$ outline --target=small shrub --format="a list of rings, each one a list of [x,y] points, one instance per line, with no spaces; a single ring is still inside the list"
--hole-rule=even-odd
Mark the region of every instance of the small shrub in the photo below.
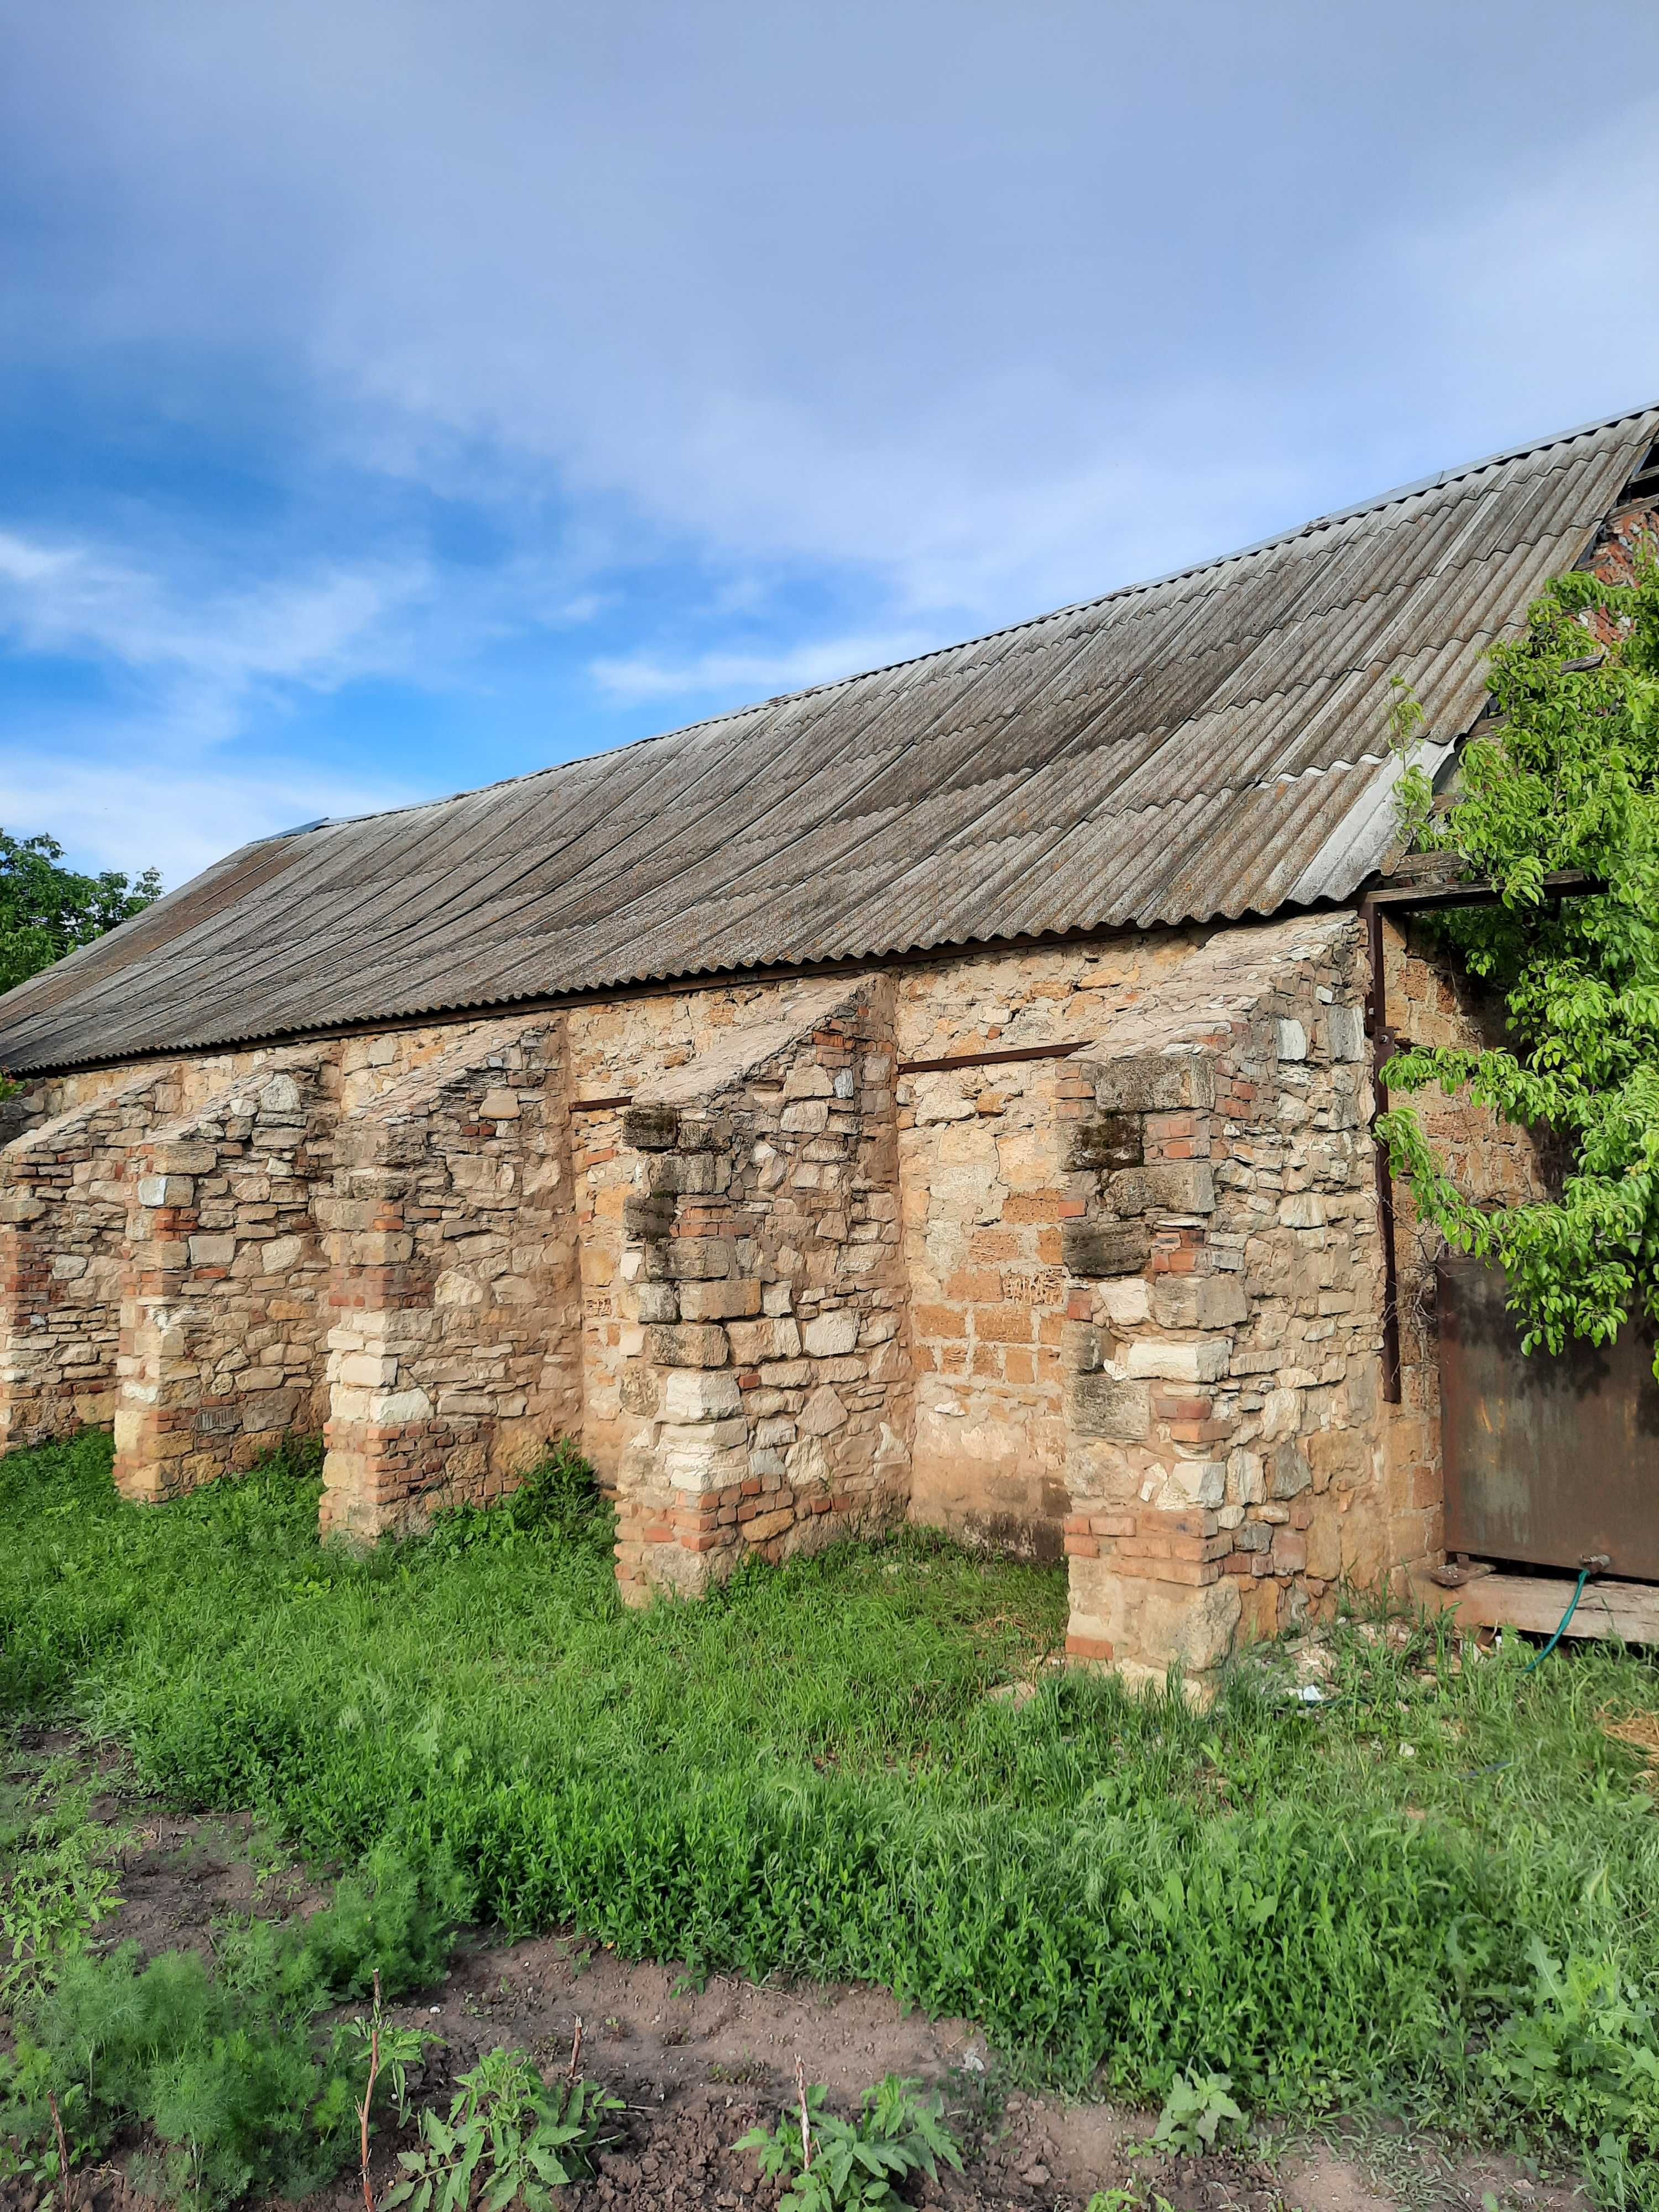
[[[398,2156],[405,2175],[382,2200],[387,2212],[405,2204],[414,2212],[467,2212],[476,2203],[483,2212],[500,2212],[521,2203],[531,2212],[552,2212],[552,2188],[593,2174],[592,2154],[606,2141],[609,2117],[623,2110],[623,2101],[585,2079],[560,2079],[548,2085],[526,2054],[497,2048],[461,2076],[445,2118],[428,2109],[420,2115],[421,2147]]]
[[[0,1895],[0,2007],[9,2009],[31,1988],[46,1986],[57,1977],[64,1960],[83,1949],[92,1929],[119,1905],[112,1862],[122,1838],[90,1819],[91,1788],[83,1786],[52,1796],[49,1779],[0,1812],[0,1866],[5,1869],[3,1895]]]
[[[1188,2072],[1177,2077],[1166,2098],[1151,2141],[1153,2148],[1176,2154],[1194,2154],[1212,2148],[1219,2133],[1242,2129],[1245,2115],[1230,2094],[1233,2083],[1228,2074]]]
[[[328,2031],[319,2021],[324,2010],[371,1987],[378,1966],[389,1990],[430,1980],[441,1967],[460,1894],[446,1862],[422,1872],[383,1846],[360,1873],[340,1884],[334,1904],[295,1927],[260,1921],[219,1931],[217,1972],[194,1950],[165,1952],[143,1965],[137,1944],[126,1943],[107,1957],[71,1953],[62,1960],[54,1984],[30,1991],[17,2006],[15,2056],[0,2064],[0,2130],[12,2140],[14,2164],[36,2168],[52,2142],[54,2100],[76,2164],[135,2122],[148,2127],[159,2147],[149,2177],[153,2192],[210,2204],[228,2203],[253,2189],[297,2197],[333,2175],[349,2154],[362,2067],[349,2026]]]
[[[770,2178],[788,2176],[793,2185],[781,2201],[779,2212],[877,2212],[901,2204],[895,2185],[919,2174],[935,2179],[939,2160],[962,2171],[959,2145],[944,2124],[942,2096],[919,2097],[917,2082],[890,2075],[863,2095],[859,2118],[849,2122],[824,2110],[827,2091],[823,2085],[802,2086],[799,2112],[784,2114],[771,2134],[758,2127],[740,2140],[736,2148],[756,2151],[763,2173]]]

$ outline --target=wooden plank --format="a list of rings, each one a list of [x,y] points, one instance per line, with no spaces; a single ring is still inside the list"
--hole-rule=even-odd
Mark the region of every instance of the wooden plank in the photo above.
[[[1572,1595],[1575,1577],[1495,1572],[1476,1577],[1457,1589],[1444,1589],[1424,1576],[1413,1576],[1413,1592],[1425,1607],[1453,1612],[1461,1628],[1509,1626],[1544,1636],[1554,1632]],[[1618,1638],[1628,1643],[1659,1644],[1659,1586],[1606,1579],[1589,1581],[1565,1633],[1568,1638]]]

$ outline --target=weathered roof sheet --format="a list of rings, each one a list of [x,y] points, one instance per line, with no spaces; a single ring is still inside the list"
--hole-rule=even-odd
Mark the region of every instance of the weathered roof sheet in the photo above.
[[[295,832],[243,848],[144,914],[0,1000],[0,1066],[21,1072],[780,963],[798,965],[1119,924],[1198,921],[1351,896],[1382,860],[1392,836],[1389,678],[1404,676],[1424,702],[1431,761],[1465,732],[1482,703],[1486,647],[1516,626],[1540,584],[1577,562],[1659,434],[1657,407],[1462,468],[1221,560],[911,660],[447,800]]]

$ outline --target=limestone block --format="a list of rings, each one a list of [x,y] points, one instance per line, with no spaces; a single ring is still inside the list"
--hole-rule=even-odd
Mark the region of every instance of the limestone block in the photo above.
[[[149,1208],[191,1206],[194,1202],[196,1181],[191,1176],[148,1175],[137,1178],[137,1191],[139,1206]]]
[[[1328,1048],[1333,1060],[1340,1062],[1358,1062],[1364,1057],[1366,1043],[1363,1008],[1357,1005],[1333,1005],[1326,1016]]]
[[[649,1417],[654,1416],[659,1409],[659,1378],[656,1371],[642,1360],[630,1359],[623,1364],[618,1377],[618,1395],[623,1409],[634,1414]]]
[[[305,1240],[298,1236],[280,1236],[267,1241],[260,1255],[262,1271],[270,1274],[286,1274],[300,1263],[305,1250]]]
[[[1144,1156],[1141,1118],[1136,1114],[1109,1113],[1072,1125],[1066,1159],[1066,1167],[1074,1170],[1118,1170],[1141,1165]]]
[[[738,1278],[734,1279],[686,1280],[680,1285],[678,1296],[680,1317],[687,1321],[711,1322],[755,1316],[762,1310],[763,1286],[757,1279]],[[641,1313],[641,1318],[656,1318]]]
[[[480,1119],[497,1121],[520,1119],[522,1109],[517,1092],[498,1087],[485,1092],[479,1103],[478,1114]]]
[[[643,1238],[665,1237],[673,1228],[677,1210],[673,1196],[658,1191],[629,1195],[623,1205],[623,1226],[629,1236]]]
[[[671,1367],[709,1370],[724,1367],[727,1364],[729,1349],[726,1329],[711,1324],[661,1324],[650,1326],[645,1332],[644,1356],[655,1364]]]
[[[261,1088],[258,1097],[260,1114],[279,1118],[290,1116],[298,1112],[301,1103],[301,1096],[299,1085],[291,1075],[278,1073],[269,1078]]]
[[[837,1358],[851,1354],[858,1343],[859,1317],[855,1312],[842,1310],[816,1316],[806,1323],[803,1334],[804,1347],[808,1356]]]
[[[673,1107],[636,1103],[623,1109],[621,1119],[624,1143],[640,1151],[665,1151],[672,1147],[678,1140],[680,1115]]]
[[[1075,1276],[1097,1279],[1139,1274],[1151,1256],[1151,1232],[1140,1222],[1092,1222],[1072,1220],[1062,1224],[1061,1243],[1064,1266]]]
[[[1132,1328],[1147,1320],[1150,1309],[1149,1287],[1143,1277],[1128,1277],[1103,1281],[1096,1293],[1097,1303],[1106,1319],[1121,1330]]]
[[[668,1375],[663,1401],[665,1417],[671,1422],[687,1424],[718,1422],[742,1413],[742,1395],[736,1376],[729,1370],[711,1371],[692,1369],[678,1369]]]
[[[1169,1328],[1228,1328],[1245,1321],[1249,1304],[1243,1285],[1232,1275],[1191,1276],[1164,1275],[1156,1279],[1151,1296],[1151,1311],[1160,1325]]]
[[[821,1099],[804,1099],[786,1106],[780,1115],[780,1126],[784,1131],[810,1135],[820,1133],[829,1127],[830,1109],[827,1101]]]
[[[483,1287],[468,1274],[453,1269],[445,1271],[437,1277],[434,1288],[434,1298],[441,1306],[467,1306],[483,1304],[484,1294]]]
[[[432,1413],[431,1401],[425,1391],[417,1387],[404,1389],[369,1395],[367,1418],[381,1425],[399,1425],[427,1419]]]
[[[1214,1061],[1212,1054],[1191,1049],[1171,1053],[1126,1057],[1095,1065],[1091,1071],[1095,1078],[1096,1103],[1103,1113],[1140,1113],[1190,1109],[1204,1110],[1214,1106]]]
[[[1168,1470],[1166,1489],[1178,1493],[1170,1503],[1206,1509],[1220,1508],[1225,1502],[1227,1474],[1225,1462],[1212,1461],[1181,1461]]]
[[[1228,1486],[1231,1497],[1241,1506],[1261,1504],[1266,1498],[1265,1472],[1263,1461],[1258,1454],[1238,1449],[1229,1455],[1227,1464]]]
[[[636,1319],[642,1323],[672,1323],[680,1317],[680,1301],[674,1285],[664,1283],[641,1282],[635,1286],[633,1293],[634,1310]]]
[[[163,1142],[145,1146],[143,1154],[152,1171],[165,1176],[191,1176],[211,1174],[219,1165],[218,1146],[210,1143]]]
[[[198,1235],[188,1238],[190,1265],[193,1267],[211,1267],[228,1266],[235,1259],[236,1238],[231,1234]]]
[[[1117,1215],[1132,1218],[1150,1211],[1193,1214],[1213,1212],[1215,1205],[1213,1175],[1208,1161],[1196,1160],[1163,1163],[1114,1172],[1107,1184],[1108,1203]]]
[[[336,1379],[346,1384],[374,1389],[388,1388],[397,1381],[398,1364],[395,1358],[378,1357],[365,1352],[354,1352],[339,1356]]]
[[[826,1383],[813,1390],[808,1397],[798,1418],[798,1426],[804,1435],[819,1437],[831,1433],[844,1425],[848,1418],[846,1408],[835,1389]]]
[[[1078,1376],[1071,1382],[1069,1395],[1072,1427],[1082,1436],[1114,1438],[1122,1441],[1142,1441],[1148,1436],[1151,1425],[1150,1388],[1146,1382],[1123,1380],[1104,1372]]]
[[[781,1319],[733,1322],[727,1326],[733,1358],[742,1364],[755,1364],[765,1360],[794,1360],[801,1351],[800,1330],[793,1319],[787,1317]]]
[[[1226,1375],[1231,1358],[1231,1340],[1224,1337],[1182,1341],[1150,1339],[1139,1339],[1129,1345],[1125,1363],[1128,1376],[1195,1382],[1213,1382]]]
[[[1280,1387],[1268,1392],[1262,1401],[1261,1435],[1267,1442],[1295,1434],[1300,1425],[1302,1404],[1299,1391]]]
[[[686,1282],[729,1277],[736,1261],[735,1245],[730,1238],[682,1237],[651,1248],[647,1263],[647,1278]]]
[[[1205,1674],[1218,1666],[1230,1653],[1243,1608],[1236,1578],[1225,1575],[1213,1583],[1194,1588],[1152,1582],[1146,1586],[1136,1621],[1139,1660],[1156,1670],[1175,1663],[1191,1674]]]
[[[1279,1444],[1267,1457],[1268,1490],[1271,1498],[1282,1501],[1294,1498],[1311,1486],[1312,1473],[1309,1459],[1298,1444],[1292,1441]]]
[[[1327,1210],[1324,1201],[1311,1191],[1291,1194],[1281,1200],[1279,1209],[1279,1218],[1282,1225],[1304,1230],[1324,1226],[1327,1221]]]
[[[827,1098],[835,1094],[835,1087],[829,1072],[817,1062],[803,1060],[791,1066],[786,1074],[783,1087],[783,1097],[788,1101],[814,1097]],[[841,1095],[850,1096],[850,1091]]]
[[[648,1156],[645,1162],[647,1191],[678,1195],[709,1195],[726,1188],[730,1181],[730,1161],[713,1152],[659,1153]]]
[[[1291,1018],[1279,1020],[1276,1024],[1276,1052],[1280,1062],[1299,1062],[1306,1060],[1308,1054],[1308,1041],[1305,1030],[1300,1021]]]

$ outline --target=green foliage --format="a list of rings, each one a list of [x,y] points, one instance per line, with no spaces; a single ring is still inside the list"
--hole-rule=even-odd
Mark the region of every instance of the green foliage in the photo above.
[[[7,990],[143,910],[161,894],[161,878],[155,870],[147,870],[135,878],[112,870],[91,877],[60,866],[64,848],[47,835],[18,840],[0,830],[0,991]]]
[[[1227,2074],[1188,2072],[1178,2076],[1170,2089],[1151,2141],[1154,2148],[1174,2154],[1195,2154],[1212,2148],[1220,2132],[1243,2129],[1245,2115],[1231,2094],[1231,2079]]]
[[[351,2150],[362,2037],[349,2021],[328,2028],[320,2015],[370,1985],[377,1971],[388,1991],[431,1981],[441,1970],[459,1892],[447,1866],[418,1875],[383,1844],[325,1909],[289,1928],[262,1921],[217,1931],[216,1967],[196,1951],[163,1952],[144,1965],[133,1942],[100,1958],[81,1950],[63,1957],[52,1985],[25,1993],[15,2008],[15,2053],[0,2071],[0,2127],[29,2165],[40,2166],[52,2140],[49,2098],[55,2096],[77,2163],[135,2121],[145,2124],[162,2150],[154,2180],[160,2193],[212,2203],[230,2203],[252,2188],[297,2197],[333,2174]]]
[[[971,2017],[1025,2070],[1161,2104],[1181,2062],[1231,2077],[1237,2102],[1261,2117],[1382,2097],[1537,2148],[1550,2134],[1596,2160],[1603,2136],[1629,2148],[1632,2200],[1659,2212],[1634,2092],[1583,2066],[1527,2078],[1492,2056],[1553,2011],[1532,1947],[1630,2004],[1595,2029],[1637,2078],[1659,1980],[1659,1824],[1632,1750],[1602,1735],[1603,1712],[1659,1710],[1659,1668],[1597,1644],[1524,1675],[1524,1649],[1474,1658],[1442,1624],[1389,1640],[1360,1620],[1335,1632],[1324,1706],[1294,1707],[1273,1653],[1240,1664],[1208,1712],[1039,1664],[1064,1633],[1064,1572],[975,1558],[915,1534],[739,1577],[709,1602],[623,1609],[604,1542],[551,1519],[508,1541],[410,1540],[360,1555],[316,1536],[317,1486],[302,1454],[158,1509],[125,1505],[111,1486],[106,1438],[0,1460],[0,1693],[15,1712],[72,1713],[128,1746],[140,1781],[185,1808],[250,1808],[308,1855],[351,1866],[380,1844],[419,1875],[415,1905],[398,1907],[414,1975],[469,1886],[471,1911],[518,1933],[572,1925],[625,1953],[711,1972],[875,1982],[935,2014]],[[365,1941],[327,1971],[361,1992],[378,1954]],[[1041,1684],[1022,1705],[988,1695],[1012,1677]]]
[[[611,2116],[624,2109],[622,2100],[586,2080],[545,2081],[527,2055],[499,2048],[484,2055],[470,2072],[461,2075],[446,2118],[428,2108],[420,2114],[420,2147],[398,2155],[405,2176],[383,2198],[386,2212],[403,2204],[417,2212],[500,2212],[521,2203],[530,2212],[552,2212],[552,2188],[592,2174],[592,2153],[611,2137],[606,2130]]]
[[[0,1869],[3,1869],[3,1890],[0,1892],[0,2008],[9,2009],[27,1990],[46,1986],[57,1978],[64,1960],[82,1951],[93,1929],[116,1910],[118,1901],[111,1860],[121,1840],[89,1818],[90,1786],[58,1790],[50,1771],[32,1791],[10,1794],[10,1801],[0,1806]]]
[[[434,1557],[455,1557],[481,1547],[498,1547],[549,1541],[608,1548],[614,1539],[614,1516],[605,1504],[592,1468],[569,1437],[561,1437],[524,1476],[503,1500],[489,1507],[464,1506],[437,1515],[427,1544]]]
[[[963,2161],[956,2139],[944,2124],[941,2096],[919,2097],[917,2082],[890,2075],[864,2094],[857,2119],[848,2121],[826,2110],[827,2089],[821,2084],[805,2089],[807,2144],[800,2115],[786,2112],[771,2134],[758,2127],[740,2140],[735,2148],[757,2152],[762,2172],[770,2179],[787,2175],[793,2185],[780,2201],[779,2212],[876,2212],[901,2204],[894,2185],[920,2174],[935,2179],[939,2160],[961,2172]]]
[[[1437,1084],[1548,1138],[1566,1162],[1559,1193],[1546,1200],[1492,1208],[1462,1188],[1437,1157],[1413,1108],[1396,1103],[1379,1122],[1396,1172],[1408,1181],[1419,1212],[1457,1248],[1502,1263],[1527,1346],[1559,1350],[1571,1336],[1605,1344],[1633,1316],[1659,1322],[1659,565],[1648,559],[1630,586],[1613,586],[1580,572],[1554,581],[1531,609],[1525,636],[1492,648],[1489,679],[1498,720],[1464,750],[1460,795],[1439,817],[1420,769],[1401,779],[1403,819],[1422,848],[1454,851],[1498,890],[1498,906],[1456,911],[1436,925],[1473,969],[1503,993],[1509,1041],[1485,1050],[1413,1049],[1393,1059],[1386,1073],[1390,1093],[1406,1094]],[[1545,878],[1559,871],[1582,871],[1603,887],[1599,896],[1553,899]]]

